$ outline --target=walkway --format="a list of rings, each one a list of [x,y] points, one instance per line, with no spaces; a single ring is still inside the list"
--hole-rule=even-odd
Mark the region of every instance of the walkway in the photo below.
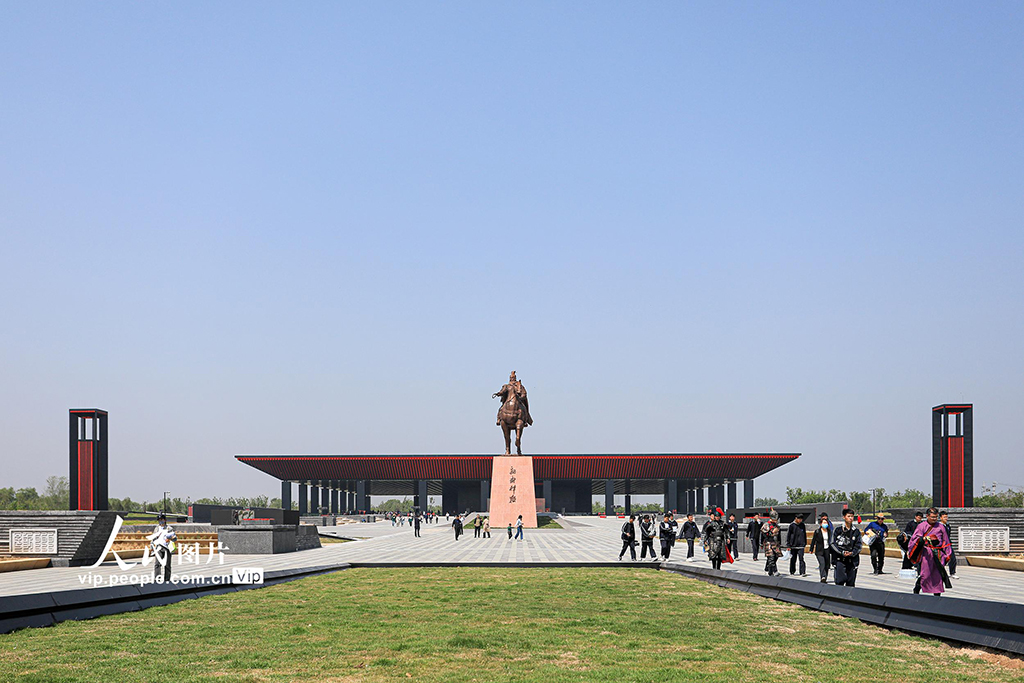
[[[456,542],[451,527],[440,520],[436,525],[423,525],[420,539],[407,527],[392,527],[390,522],[346,525],[327,530],[349,537],[372,536],[364,540],[342,543],[329,543],[318,549],[278,555],[225,555],[223,565],[216,558],[209,564],[173,566],[174,574],[230,575],[232,567],[257,567],[270,571],[347,563],[376,565],[457,564],[561,564],[598,565],[616,563],[621,544],[618,533],[623,520],[592,517],[572,517],[558,520],[566,528],[550,530],[527,530],[523,541],[509,541],[504,529],[492,531],[492,538],[474,538],[472,527]],[[51,568],[0,574],[0,596],[75,590],[112,585],[111,581],[125,574],[115,563],[106,563],[98,568]],[[1024,576],[1018,573],[962,565],[957,572],[963,577],[955,582],[948,596],[1024,604]],[[858,587],[911,592],[913,582],[899,579],[895,574],[871,576],[869,560],[865,557],[860,567],[869,569],[858,577]],[[763,562],[754,563],[747,556],[725,570],[763,574]],[[808,563],[809,578],[792,577],[792,581],[816,581],[816,563],[812,556]],[[676,545],[672,559],[681,561],[686,544]],[[153,568],[137,566],[131,572],[151,575]],[[699,549],[697,566],[710,566]],[[899,564],[890,560],[894,572]],[[200,561],[205,563],[208,556],[200,556]]]

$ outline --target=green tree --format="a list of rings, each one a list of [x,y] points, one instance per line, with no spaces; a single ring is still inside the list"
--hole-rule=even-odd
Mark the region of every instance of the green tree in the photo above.
[[[765,508],[777,506],[779,505],[779,501],[775,498],[767,497],[762,498],[755,498],[755,507],[763,507]]]
[[[857,512],[859,514],[869,513],[871,511],[872,497],[870,492],[850,492],[848,500],[850,508]]]

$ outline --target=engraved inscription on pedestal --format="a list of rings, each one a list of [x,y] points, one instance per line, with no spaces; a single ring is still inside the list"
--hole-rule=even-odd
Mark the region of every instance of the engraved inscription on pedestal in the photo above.
[[[12,555],[19,554],[44,555],[54,555],[58,554],[57,529],[35,529],[24,528],[20,529],[9,529],[9,551]]]
[[[958,552],[1009,552],[1009,527],[958,527]]]

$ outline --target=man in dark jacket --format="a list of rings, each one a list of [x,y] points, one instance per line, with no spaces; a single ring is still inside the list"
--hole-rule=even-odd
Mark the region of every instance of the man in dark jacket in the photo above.
[[[455,536],[455,540],[457,541],[463,532],[464,525],[460,515],[456,515],[455,519],[452,522],[452,526],[454,530]]]
[[[819,518],[819,528],[814,532],[811,543],[810,550],[815,556],[818,562],[820,578],[820,583],[827,583],[829,570],[831,563],[831,554],[830,545],[833,531],[833,527],[826,513],[822,513]]]
[[[670,556],[671,550],[674,545],[678,524],[675,520],[671,512],[666,512],[659,527],[659,534],[660,538],[662,559],[667,561]]]
[[[649,550],[651,561],[657,561],[657,557],[653,545],[654,539],[657,534],[657,527],[651,516],[644,514],[639,525],[641,536],[641,550],[640,559],[644,560]]]
[[[749,523],[746,531],[746,535],[750,542],[752,547],[752,552],[753,560],[757,562],[761,541],[761,521],[759,515],[755,514]]]
[[[738,523],[737,525],[735,514],[730,514],[726,525],[728,532],[728,544],[729,550],[734,560],[739,559],[738,546]]]
[[[635,541],[636,537],[635,520],[635,515],[630,515],[629,520],[622,525],[621,532],[621,537],[623,545],[618,558],[621,561],[628,547],[632,560],[636,561]]]
[[[853,587],[855,584],[860,554],[863,544],[860,531],[854,523],[855,512],[847,507],[843,514],[844,523],[833,530],[832,541],[830,545],[835,561],[835,583],[840,586],[844,585]]]
[[[905,569],[918,568],[909,560],[909,540],[913,535],[917,528],[923,520],[924,514],[920,511],[916,511],[913,519],[907,523],[903,532],[897,538],[897,543],[904,552],[901,569]]]
[[[687,561],[691,561],[694,556],[694,546],[695,540],[698,534],[698,528],[694,520],[693,514],[689,513],[686,520],[683,524],[681,530],[681,534],[685,539],[687,543]]]
[[[790,552],[790,576],[796,573],[797,565],[799,562],[799,572],[801,576],[807,576],[804,554],[807,540],[806,528],[804,522],[803,514],[797,514],[794,522],[790,524],[787,533],[787,547]]]
[[[956,574],[957,565],[955,551],[951,551],[950,558],[947,567],[949,578],[958,578]],[[948,513],[947,511],[940,511],[940,522],[945,529],[948,537],[952,544],[952,531],[949,524]]]

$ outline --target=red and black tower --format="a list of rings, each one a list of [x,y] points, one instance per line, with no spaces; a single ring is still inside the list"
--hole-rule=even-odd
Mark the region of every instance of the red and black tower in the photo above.
[[[932,408],[933,466],[933,505],[937,507],[973,507],[973,404],[943,404]]]
[[[108,467],[107,412],[99,409],[70,409],[69,414],[69,450],[70,510],[108,510]]]

